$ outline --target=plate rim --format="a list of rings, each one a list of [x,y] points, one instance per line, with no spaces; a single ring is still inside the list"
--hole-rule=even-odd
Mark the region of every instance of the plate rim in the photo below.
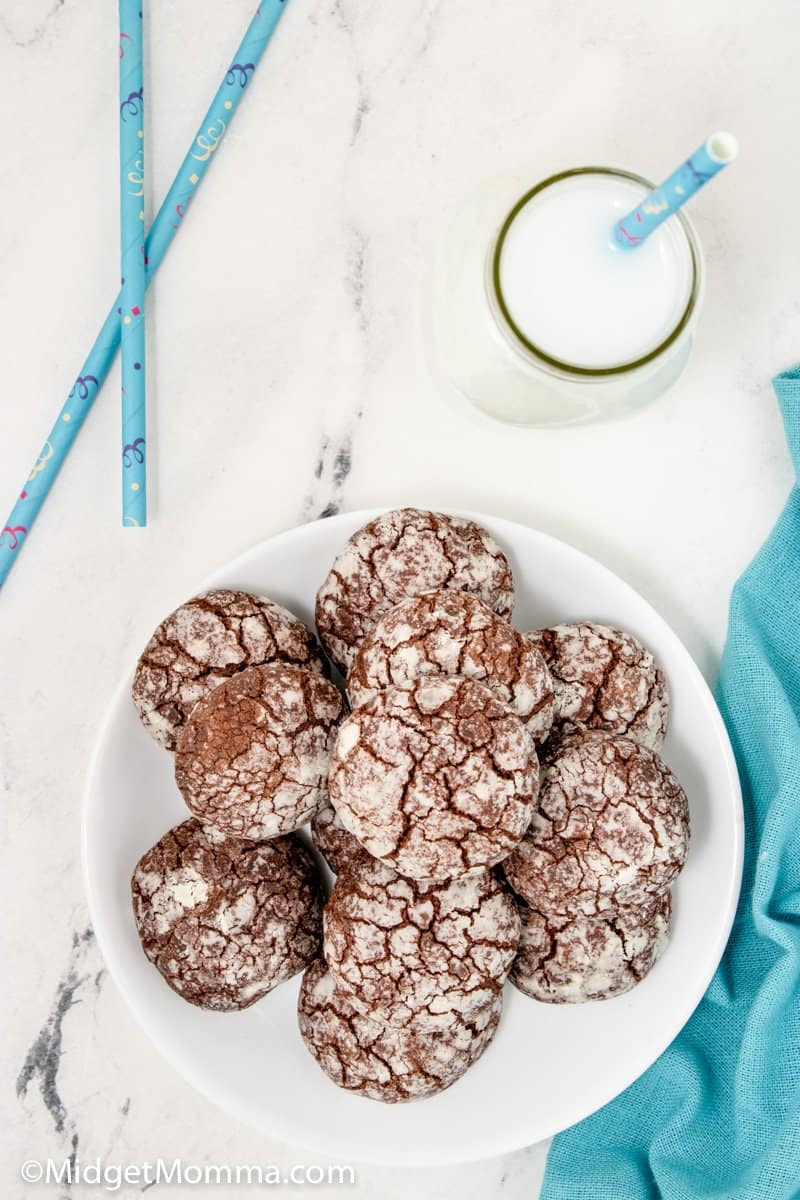
[[[517,1137],[500,1138],[492,1152],[478,1144],[466,1147],[463,1155],[442,1154],[429,1147],[415,1146],[412,1154],[402,1153],[390,1156],[385,1153],[347,1155],[349,1160],[366,1165],[424,1167],[464,1164],[508,1154],[549,1139],[603,1108],[640,1078],[678,1036],[702,1000],[722,958],[733,926],[742,883],[744,852],[744,812],[740,777],[728,732],[709,685],[686,646],[657,608],[624,578],[591,555],[571,543],[521,521],[449,506],[448,514],[482,523],[522,530],[571,553],[636,597],[637,604],[644,605],[684,660],[714,724],[723,755],[733,808],[733,870],[729,876],[725,920],[695,998],[682,1005],[677,1016],[665,1023],[659,1051],[643,1068],[639,1068],[620,1086],[617,1081],[608,1089],[599,1089],[603,1098],[588,1112],[574,1114],[565,1122],[562,1115],[533,1142],[519,1143]],[[121,976],[110,936],[107,940],[99,897],[95,893],[89,862],[89,830],[94,782],[107,733],[129,684],[140,652],[135,654],[113,691],[104,716],[97,730],[89,759],[82,793],[80,842],[83,883],[92,926],[105,965],[130,1014],[171,1069],[214,1106],[230,1114],[244,1126],[268,1134],[287,1145],[322,1154],[342,1155],[325,1135],[306,1138],[294,1123],[287,1127],[279,1116],[271,1116],[269,1129],[228,1092],[222,1100],[207,1083],[203,1073],[178,1055],[155,1027],[158,1023],[130,997]],[[218,575],[242,569],[268,545],[272,546],[320,523],[368,522],[391,508],[381,507],[348,511],[291,526],[261,540],[208,573],[195,591],[215,586]]]

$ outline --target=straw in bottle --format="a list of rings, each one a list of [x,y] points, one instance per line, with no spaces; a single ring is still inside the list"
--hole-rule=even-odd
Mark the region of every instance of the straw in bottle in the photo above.
[[[616,224],[613,231],[613,243],[621,249],[634,249],[734,159],[738,152],[738,142],[731,133],[719,132],[714,134],[660,185],[654,189]]]

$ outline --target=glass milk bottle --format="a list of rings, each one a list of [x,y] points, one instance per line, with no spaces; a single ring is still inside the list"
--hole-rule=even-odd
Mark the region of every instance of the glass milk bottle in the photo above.
[[[429,298],[430,351],[435,373],[482,414],[516,426],[560,426],[621,415],[654,400],[678,378],[688,361],[703,290],[703,259],[697,235],[684,211],[677,212],[631,252],[614,247],[611,234],[617,223],[651,191],[653,185],[636,174],[609,167],[581,167],[548,176],[523,193],[510,207],[499,200],[497,187],[488,186],[452,219],[437,249]]]

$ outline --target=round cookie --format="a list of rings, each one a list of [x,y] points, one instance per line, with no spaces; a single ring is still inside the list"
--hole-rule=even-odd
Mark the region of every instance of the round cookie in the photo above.
[[[135,923],[146,955],[173,990],[195,1005],[220,1012],[244,1009],[305,967],[320,952],[322,903],[320,881],[313,858],[296,838],[283,838],[257,843],[228,838],[191,818],[169,832],[136,864],[131,883]]]
[[[523,722],[481,682],[455,676],[413,682],[383,690],[343,721],[331,758],[330,798],[344,825],[370,853],[400,873],[414,878],[444,880],[489,867],[506,857],[516,847],[529,825],[538,784],[538,765],[533,741]]]
[[[500,615],[509,618],[513,605],[513,582],[508,560],[493,538],[475,522],[438,513],[408,508],[384,513],[356,532],[338,555],[317,596],[316,619],[319,636],[329,656],[346,674],[361,640],[373,623],[402,599],[441,587],[475,593]]]
[[[598,623],[584,622],[576,624],[563,624],[529,633],[528,638],[542,654],[550,669],[555,692],[556,722],[563,733],[578,730],[596,730],[627,737],[657,751],[664,742],[669,714],[669,696],[665,676],[650,652],[631,635]]]
[[[290,662],[322,672],[324,660],[314,634],[289,611],[271,601],[239,591],[216,589],[194,597],[161,622],[142,653],[136,668],[132,688],[132,698],[146,730],[165,748],[174,750],[178,736],[195,704],[225,679],[248,667],[276,660]]]
[[[554,720],[554,696],[549,670],[538,650],[474,594],[450,590],[440,590],[403,600],[377,621],[362,640],[346,682],[351,705],[356,708],[385,687],[425,677],[461,675],[484,682],[505,703],[524,720],[537,743],[546,740]]]
[[[645,905],[668,886],[682,868],[688,848],[689,814],[686,796],[674,775],[654,752],[629,739],[592,734],[566,739],[555,758],[542,769],[538,809],[522,842],[503,864],[503,872],[514,890],[533,908],[549,915],[567,917],[610,915],[622,909]]]
[[[480,872],[442,883],[404,878],[364,853],[339,877],[323,913],[323,953],[330,972],[351,994],[354,1007],[375,1021],[402,1027],[412,1021],[417,1029],[433,1032],[450,1029],[454,1020],[469,1023],[504,985],[519,945],[520,919],[515,899],[493,872]]]
[[[259,840],[291,832],[307,821],[325,801],[330,753],[345,703],[335,686],[320,675],[290,664],[275,663],[246,669],[225,682],[195,706],[179,738],[175,759],[175,780],[190,809],[200,819],[233,836]]]
[[[519,950],[511,971],[511,981],[525,994],[537,1000],[552,1003],[579,1003],[606,999],[627,992],[643,979],[661,955],[668,942],[671,912],[671,896],[667,890],[644,908],[622,909],[613,917],[579,917],[572,920],[547,916],[521,904],[522,932]]]
[[[362,853],[362,847],[356,838],[346,829],[339,815],[327,800],[311,820],[311,838],[316,849],[324,858],[333,872],[338,874],[347,868],[356,857]]]
[[[298,1025],[305,1044],[324,1072],[340,1087],[386,1103],[402,1102],[429,1097],[451,1086],[485,1051],[496,1032],[502,1009],[502,995],[498,991],[470,1025],[458,1025],[446,1033],[424,1033],[410,1024],[402,1028],[385,1026],[356,1011],[349,994],[339,986],[320,958],[305,971],[298,1001]]]

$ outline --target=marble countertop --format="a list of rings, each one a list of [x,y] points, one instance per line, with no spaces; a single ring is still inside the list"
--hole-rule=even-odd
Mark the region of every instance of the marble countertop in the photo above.
[[[792,478],[769,378],[800,355],[800,309],[794,269],[800,161],[784,152],[800,98],[794,55],[792,0],[760,6],[684,0],[668,5],[422,0],[390,5],[371,0],[293,0],[223,149],[152,291],[149,355],[155,462],[152,525],[142,534],[118,528],[118,373],[105,388],[1,597],[0,725],[6,1014],[2,1100],[9,1196],[47,1194],[18,1182],[18,1164],[29,1158],[77,1156],[133,1163],[164,1156],[194,1161],[309,1161],[309,1155],[247,1131],[196,1094],[164,1063],[128,1014],[94,944],[81,882],[79,812],[88,755],[116,681],[158,620],[214,567],[278,530],[343,509],[407,502],[484,510],[532,524],[590,551],[638,588],[670,620],[710,680],[723,642],[729,589],[779,512]],[[426,368],[419,299],[437,226],[450,205],[493,172],[551,162],[612,161],[657,177],[720,125],[738,133],[743,152],[727,177],[698,197],[693,210],[709,262],[706,308],[690,369],[662,403],[623,423],[559,432],[505,432],[470,423],[443,401]],[[111,300],[117,272],[116,6],[104,0],[3,0],[0,16],[0,69],[5,115],[0,163],[4,418],[0,452],[1,504],[9,505]],[[166,0],[150,6],[149,55],[151,201],[162,197],[248,18],[253,0]],[[414,1174],[360,1167],[358,1196],[534,1197],[544,1165],[543,1146],[499,1160]],[[78,1186],[51,1194],[97,1194]]]

